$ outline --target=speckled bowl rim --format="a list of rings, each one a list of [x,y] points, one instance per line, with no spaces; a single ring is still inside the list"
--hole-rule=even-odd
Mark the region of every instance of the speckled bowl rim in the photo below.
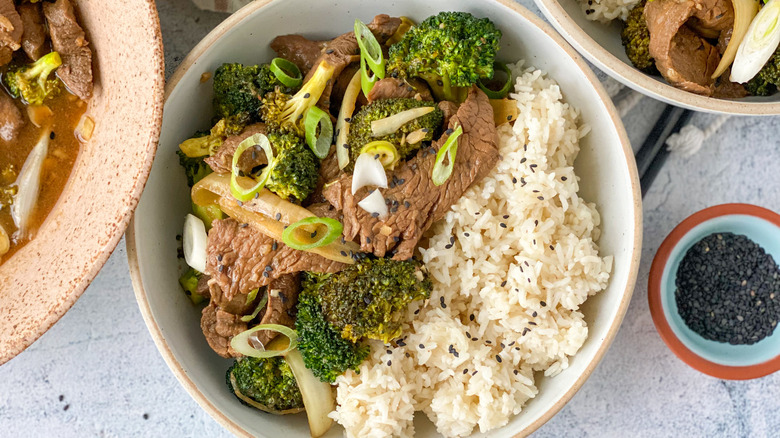
[[[663,273],[672,252],[682,238],[697,226],[712,219],[724,216],[735,215],[746,215],[762,219],[780,227],[780,215],[765,208],[749,204],[731,203],[710,207],[693,214],[680,223],[667,237],[660,246],[652,263],[648,281],[648,299],[650,311],[654,324],[661,338],[677,357],[696,370],[713,377],[731,380],[747,380],[762,377],[780,370],[780,355],[765,362],[749,366],[727,366],[716,363],[703,358],[688,348],[683,343],[674,333],[665,315],[661,299],[661,288]]]
[[[648,96],[670,104],[693,110],[714,113],[741,115],[767,116],[780,115],[780,102],[752,102],[718,99],[698,95],[678,89],[664,82],[661,82],[625,63],[603,47],[597,42],[577,24],[560,4],[558,0],[533,0],[544,15],[561,35],[580,53],[599,68],[610,76],[627,86]]]
[[[638,274],[643,233],[641,195],[638,173],[632,148],[624,127],[615,107],[599,80],[577,52],[545,22],[527,9],[512,0],[492,0],[512,10],[540,29],[574,60],[601,98],[616,129],[628,167],[634,202],[634,238],[626,287],[613,321],[592,360],[567,392],[541,416],[513,438],[527,437],[548,421],[563,408],[582,386],[600,362],[617,334],[630,302]],[[164,360],[181,384],[194,400],[221,425],[237,436],[252,437],[250,433],[222,413],[200,390],[177,361],[153,315],[141,275],[137,249],[134,221],[132,219],[126,235],[127,256],[133,285],[140,310],[153,339]],[[165,95],[166,100],[183,76],[197,61],[203,53],[230,29],[258,10],[278,0],[256,0],[233,14],[214,29],[188,54],[167,83]]]
[[[35,342],[66,314],[96,277],[118,245],[131,221],[133,213],[140,199],[151,171],[159,140],[160,129],[151,129],[145,147],[147,154],[144,162],[138,173],[135,186],[129,194],[130,198],[122,213],[121,219],[109,234],[109,238],[93,260],[91,268],[73,283],[73,287],[63,293],[64,299],[33,332],[26,336],[22,342],[12,343],[8,348],[0,353],[0,366],[14,358]],[[154,0],[147,0],[148,11],[152,25],[151,29],[155,36],[156,46],[150,49],[156,53],[157,65],[147,67],[152,71],[156,70],[160,72],[154,83],[154,92],[151,97],[157,104],[154,109],[152,126],[160,127],[162,123],[165,76],[163,42],[158,11]]]

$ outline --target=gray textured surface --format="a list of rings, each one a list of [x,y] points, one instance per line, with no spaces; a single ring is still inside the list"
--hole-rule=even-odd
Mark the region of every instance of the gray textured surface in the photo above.
[[[780,425],[780,374],[748,382],[725,382],[699,374],[682,363],[665,347],[653,328],[646,300],[646,280],[653,255],[667,233],[686,216],[702,208],[724,202],[750,202],[775,210],[780,209],[780,187],[776,177],[780,162],[779,140],[780,118],[732,118],[691,160],[672,156],[644,201],[645,233],[642,267],[634,297],[618,337],[597,370],[563,411],[537,432],[536,437],[581,436],[627,436],[746,437],[777,436]],[[217,437],[230,435],[198,407],[178,384],[158,354],[142,320],[132,292],[123,242],[89,289],[68,314],[29,349],[0,369],[0,436],[30,437],[143,436]],[[188,51],[225,16],[196,11],[189,0],[159,0],[158,5],[162,19],[168,75]],[[625,119],[632,142],[638,146],[663,106],[646,98]],[[692,122],[703,125],[714,116],[696,115]]]

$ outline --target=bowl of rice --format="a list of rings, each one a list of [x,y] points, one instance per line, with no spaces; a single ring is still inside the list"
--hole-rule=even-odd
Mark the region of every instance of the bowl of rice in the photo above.
[[[225,385],[225,370],[230,362],[213,354],[199,329],[201,313],[179,289],[176,253],[182,218],[189,211],[188,188],[174,153],[180,141],[201,125],[208,124],[213,94],[200,80],[224,62],[256,63],[273,55],[267,43],[276,35],[302,32],[314,38],[329,38],[352,28],[355,18],[367,19],[381,13],[420,20],[443,11],[464,11],[490,19],[504,32],[498,57],[510,66],[514,88],[510,95],[519,110],[516,121],[499,126],[499,162],[491,174],[470,187],[444,218],[431,228],[419,252],[434,284],[430,299],[411,305],[402,337],[386,345],[374,340],[359,373],[348,371],[334,385],[337,407],[330,415],[336,423],[325,436],[370,437],[509,437],[529,435],[559,411],[588,378],[614,339],[630,300],[638,270],[642,236],[641,197],[633,153],[617,112],[594,74],[570,46],[537,16],[510,0],[396,1],[384,4],[351,0],[329,7],[303,0],[255,1],[226,20],[193,49],[169,82],[160,149],[148,184],[127,236],[128,255],[136,294],[144,319],[163,358],[186,390],[214,418],[237,436],[309,437],[305,414],[269,416],[240,404]]]
[[[673,105],[703,112],[742,115],[780,115],[780,93],[764,97],[752,96],[740,98],[725,99],[702,96],[677,88],[667,82],[660,76],[647,74],[634,67],[625,52],[621,39],[621,29],[631,10],[641,0],[533,0],[548,20],[575,49],[604,72],[625,85],[646,95]]]

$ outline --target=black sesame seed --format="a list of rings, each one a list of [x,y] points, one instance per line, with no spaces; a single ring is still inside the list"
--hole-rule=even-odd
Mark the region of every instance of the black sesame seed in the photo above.
[[[474,314],[470,314],[469,319],[470,321],[474,321],[475,320],[475,316]]]
[[[537,323],[532,321],[531,322],[530,320],[528,324],[533,326],[537,326]]]
[[[448,306],[445,304],[445,300],[444,297],[440,297],[440,304],[442,308],[446,308]]]
[[[561,177],[561,181],[566,181],[567,179],[567,177],[563,176]]]
[[[278,213],[275,215],[275,219],[278,221],[280,220],[282,215],[280,214],[282,213]]]
[[[149,415],[148,413],[144,413],[142,417],[144,420],[148,420],[149,419]]]
[[[264,276],[262,277],[269,278],[269,273],[266,271],[264,271],[262,275]]]
[[[471,373],[472,376],[476,375],[478,371],[476,369],[475,371],[473,371],[472,375]]]
[[[525,157],[521,159],[520,162],[521,164],[526,162],[527,160]]]
[[[67,404],[63,407],[63,411],[67,411],[69,409],[70,405],[68,404]]]
[[[340,254],[345,257],[347,256],[347,255],[346,251],[342,251],[344,250],[340,251]]]
[[[327,54],[331,54],[334,53],[334,49],[327,49],[325,53]]]
[[[516,369],[514,370],[513,371],[514,375],[518,375],[519,373],[520,372]]]
[[[492,341],[490,340],[486,340],[485,343],[488,344],[492,344]]]
[[[392,365],[392,361],[390,360],[387,361],[387,366],[391,366]]]
[[[420,343],[418,347],[420,348],[418,349],[423,349],[425,348],[424,344]]]
[[[513,184],[516,184],[518,182],[517,178],[513,177],[512,180]]]
[[[495,357],[497,362],[500,363],[502,362],[502,357],[501,359],[500,355],[496,355]]]
[[[506,224],[502,222],[503,223],[498,224],[501,226],[499,227],[506,228],[507,228],[507,225]]]
[[[405,342],[403,340],[400,340],[396,341],[396,344],[401,347],[402,347],[406,346]]]
[[[64,395],[60,395],[59,397],[59,401],[62,402],[64,399]]]
[[[469,370],[468,369],[464,369],[463,372],[464,375],[468,373]]]
[[[505,282],[504,280],[501,284],[501,287],[505,287],[507,283],[506,279]]]
[[[503,219],[507,219],[511,216],[508,215],[503,215]]]
[[[512,115],[507,115],[506,119],[509,121],[513,120],[512,119]]]
[[[538,313],[535,311],[532,312],[532,317],[537,317]]]
[[[445,244],[445,249],[450,249],[454,246],[451,244],[447,244],[446,246]]]
[[[445,131],[445,134],[450,135],[454,132],[454,130],[450,128]]]
[[[468,232],[464,232],[464,236],[467,237],[471,236],[470,235]]]

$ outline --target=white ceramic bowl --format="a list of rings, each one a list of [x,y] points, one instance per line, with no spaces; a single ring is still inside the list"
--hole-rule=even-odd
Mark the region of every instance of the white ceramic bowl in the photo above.
[[[379,4],[357,0],[340,0],[337,7],[307,0],[256,1],[230,17],[202,41],[184,61],[168,85],[160,147],[146,189],[127,235],[128,255],[138,302],[153,338],[172,371],[197,402],[228,429],[240,436],[308,438],[308,428],[304,416],[290,417],[269,416],[243,406],[227,391],[223,375],[231,362],[219,357],[209,348],[200,330],[200,309],[193,307],[177,283],[176,239],[190,205],[186,183],[175,154],[178,143],[209,123],[212,116],[210,84],[201,84],[200,77],[225,62],[257,63],[273,58],[267,43],[278,34],[301,32],[313,37],[332,37],[351,28],[356,17],[367,21],[379,12],[421,19],[443,10],[462,10],[492,18],[504,33],[500,57],[506,60],[524,59],[547,72],[558,81],[568,102],[582,109],[583,117],[594,129],[582,142],[582,151],[576,163],[584,198],[597,202],[604,222],[600,246],[603,253],[615,255],[614,271],[608,289],[587,302],[583,309],[590,328],[589,338],[568,369],[556,377],[539,381],[540,394],[504,428],[489,432],[491,438],[530,434],[559,410],[582,385],[605,352],[616,333],[630,299],[636,277],[641,245],[641,202],[637,172],[629,143],[611,101],[584,62],[553,30],[527,10],[508,0],[433,0],[422,4],[413,0],[396,0]],[[434,426],[419,416],[417,437],[436,436]],[[336,426],[327,436],[341,436],[341,429]]]
[[[701,96],[678,89],[668,84],[659,76],[650,76],[634,68],[625,53],[620,37],[621,25],[617,19],[608,25],[599,22],[587,20],[578,0],[534,0],[545,16],[564,37],[573,46],[590,61],[602,70],[620,82],[646,95],[671,104],[689,109],[708,112],[741,115],[780,115],[780,93],[767,97],[749,97],[738,99],[718,99]]]

